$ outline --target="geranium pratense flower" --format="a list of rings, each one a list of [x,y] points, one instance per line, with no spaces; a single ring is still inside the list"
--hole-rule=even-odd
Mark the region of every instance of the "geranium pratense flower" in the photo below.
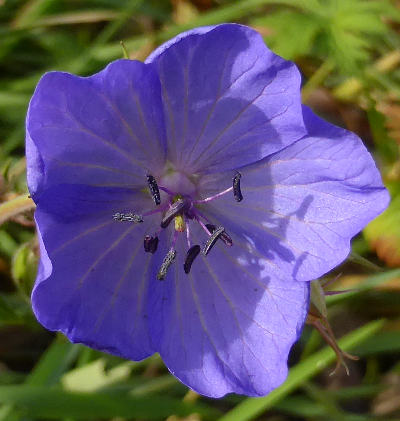
[[[299,73],[295,65],[271,53],[256,32],[242,25],[227,24],[185,32],[157,49],[145,63],[120,59],[93,76],[85,78],[55,71],[42,76],[31,101],[27,118],[28,185],[37,207],[36,218],[42,256],[32,297],[34,313],[46,328],[63,332],[70,340],[137,361],[158,351],[171,372],[185,384],[204,395],[218,397],[230,392],[263,396],[283,382],[287,374],[287,359],[291,346],[298,339],[308,310],[310,280],[320,277],[348,256],[350,239],[387,206],[388,197],[372,158],[355,135],[325,122],[301,105]]]

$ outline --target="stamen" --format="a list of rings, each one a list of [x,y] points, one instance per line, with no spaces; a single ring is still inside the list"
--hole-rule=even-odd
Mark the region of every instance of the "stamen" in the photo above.
[[[157,275],[157,279],[161,281],[162,280],[164,280],[167,273],[167,271],[175,259],[176,255],[176,250],[175,250],[171,248],[168,252],[163,261],[159,271]]]
[[[159,186],[159,189],[167,193],[168,195],[173,196],[177,196],[179,193],[173,191],[165,187],[161,186]]]
[[[122,213],[118,212],[113,215],[113,219],[117,221],[126,222],[142,223],[143,222],[143,218],[142,215],[135,214],[131,213]]]
[[[161,199],[159,189],[157,183],[155,179],[151,174],[147,175],[147,181],[150,192],[155,203],[155,205],[159,205],[161,203]]]
[[[175,248],[178,237],[179,232],[175,230],[173,233],[171,247],[173,249]]]
[[[173,219],[178,215],[183,212],[184,208],[186,207],[186,203],[182,200],[180,199],[173,203],[172,203],[170,207],[166,212],[161,222],[161,228],[166,228]]]
[[[207,234],[210,235],[211,235],[210,231],[208,230],[206,226],[196,214],[196,220]]]
[[[208,239],[202,251],[202,253],[206,256],[210,251],[215,244],[218,238],[220,238],[221,234],[224,232],[224,228],[223,227],[220,227],[216,228]]]
[[[144,238],[144,248],[145,252],[148,252],[154,254],[156,251],[158,246],[158,242],[159,240],[157,236],[153,237],[149,235],[146,235]]]
[[[232,239],[226,231],[223,231],[220,236],[220,240],[222,240],[225,244],[226,245],[230,247],[233,245],[233,241]]]
[[[201,212],[196,208],[195,211],[195,216],[197,220],[199,220],[198,216],[199,216],[205,220],[206,222],[211,223],[211,221]]]
[[[211,224],[205,224],[205,225],[210,233],[211,234],[215,231],[216,227],[215,225]]]
[[[232,239],[226,231],[223,231],[220,235],[219,239],[223,241],[225,244],[225,245],[229,246],[229,247],[233,245],[233,241]],[[211,234],[215,231],[216,227],[215,225],[211,224],[206,224],[206,226],[208,230],[210,233]]]
[[[201,200],[196,200],[192,203],[197,204],[202,203],[206,203],[210,201],[214,200],[232,191],[234,187],[230,187],[225,190],[219,193]]]
[[[236,174],[233,179],[233,189],[234,197],[237,202],[239,202],[243,200],[243,196],[241,192],[240,185],[241,174],[238,172],[236,172]]]
[[[144,217],[159,213],[163,212],[168,208],[169,204],[167,203],[166,203],[161,206],[157,208],[150,211],[148,211],[142,214]]]
[[[190,272],[191,268],[193,262],[200,252],[200,246],[198,245],[194,245],[188,250],[184,264],[184,270],[187,275]]]
[[[186,221],[186,235],[188,247],[189,248],[191,247],[190,234],[190,232],[189,221]]]

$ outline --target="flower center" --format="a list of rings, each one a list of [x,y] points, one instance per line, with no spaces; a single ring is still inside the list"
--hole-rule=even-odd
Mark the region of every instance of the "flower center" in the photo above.
[[[186,235],[186,239],[188,248],[183,265],[185,273],[189,273],[196,257],[201,252],[206,257],[219,239],[228,247],[233,245],[232,239],[222,226],[215,226],[198,208],[198,204],[205,204],[231,192],[232,192],[235,200],[239,202],[243,199],[240,187],[241,174],[236,172],[232,181],[232,186],[212,196],[202,199],[196,199],[198,193],[194,177],[190,177],[179,171],[169,170],[157,181],[151,174],[147,174],[147,187],[156,207],[140,215],[135,213],[122,213],[118,212],[113,215],[114,220],[124,222],[143,223],[145,216],[161,213],[160,226],[154,236],[144,235],[144,251],[153,254],[157,251],[158,238],[161,233],[173,225],[173,234],[169,250],[162,263],[157,276],[158,280],[164,280],[168,270],[175,260],[176,256],[176,243],[179,235]],[[205,232],[205,242],[202,248],[197,244],[191,245],[190,224],[194,222],[199,224]]]
[[[187,175],[181,172],[177,171],[167,171],[166,174],[161,177],[158,181],[160,186],[162,186],[167,189],[183,196],[196,197],[197,191],[196,185],[191,181]]]

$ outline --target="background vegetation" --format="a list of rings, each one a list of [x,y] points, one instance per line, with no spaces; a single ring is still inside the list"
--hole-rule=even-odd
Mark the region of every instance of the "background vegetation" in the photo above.
[[[0,324],[0,421],[64,420],[209,420],[240,421],[254,419],[273,421],[300,420],[331,420],[335,421],[400,420],[400,268],[400,168],[399,155],[400,133],[400,2],[387,0],[34,0],[0,0]],[[48,70],[61,70],[86,75],[98,71],[109,62],[123,56],[119,41],[123,39],[131,58],[143,60],[155,46],[187,28],[229,21],[247,23],[261,32],[269,46],[284,57],[296,61],[304,76],[303,100],[325,118],[358,133],[374,154],[393,199],[390,208],[354,240],[352,256],[326,279],[334,280],[329,289],[356,289],[344,294],[327,296],[330,323],[343,348],[359,356],[359,361],[348,361],[350,376],[341,367],[330,377],[335,354],[325,346],[318,332],[309,325],[291,355],[291,371],[287,382],[265,398],[254,399],[237,396],[216,400],[203,398],[188,390],[169,374],[157,356],[140,363],[126,361],[69,343],[65,338],[45,331],[35,320],[30,308],[29,298],[38,259],[38,250],[32,218],[32,205],[27,196],[24,151],[24,119],[29,99],[41,74]]]

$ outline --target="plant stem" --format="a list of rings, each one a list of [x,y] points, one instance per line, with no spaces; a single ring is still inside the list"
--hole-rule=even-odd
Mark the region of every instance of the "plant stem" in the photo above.
[[[302,99],[304,103],[307,103],[310,95],[317,87],[321,85],[334,68],[334,63],[330,60],[326,60],[309,79],[304,86],[302,90]]]
[[[10,218],[18,214],[26,211],[35,208],[35,205],[32,199],[26,194],[24,194],[8,201],[0,205],[0,225]]]

